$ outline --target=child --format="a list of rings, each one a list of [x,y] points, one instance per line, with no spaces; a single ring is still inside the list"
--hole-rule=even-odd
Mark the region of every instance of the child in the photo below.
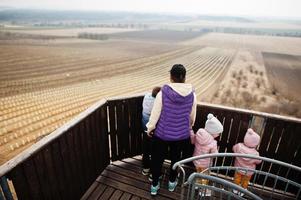
[[[223,127],[220,121],[210,113],[209,113],[207,117],[207,119],[204,130],[203,128],[202,128],[198,130],[196,134],[194,134],[192,130],[191,133],[191,143],[195,145],[193,156],[197,156],[205,154],[216,153],[218,153],[216,140],[213,139],[217,137],[218,137],[221,132],[223,132]],[[195,166],[198,173],[200,173],[209,167],[210,167],[211,163],[210,162],[210,158],[206,158],[204,159],[194,160],[193,162]],[[201,179],[196,181],[199,182],[197,183],[206,185],[208,184],[208,180]],[[207,191],[205,195],[210,197],[211,193],[212,192],[208,191]],[[204,194],[200,194],[203,195],[204,197]]]
[[[240,153],[254,155],[259,156],[259,154],[256,148],[258,145],[260,141],[260,136],[250,128],[249,128],[246,133],[243,143],[239,143],[233,146],[233,152],[236,153]],[[253,172],[251,171],[243,170],[239,170],[235,172],[234,179],[234,183],[241,186],[246,189],[247,189],[250,180],[253,174]],[[236,157],[234,165],[235,167],[239,167],[251,169],[255,169],[257,164],[261,164],[261,160],[245,158],[240,157]],[[233,190],[234,193],[237,193],[237,190]]]
[[[147,131],[146,124],[148,123],[149,119],[153,106],[156,96],[161,89],[160,87],[155,87],[154,89],[153,87],[152,93],[147,93],[144,97],[142,105],[143,110],[142,111],[142,124],[144,133],[143,138],[143,154],[142,158],[143,166],[142,174],[144,175],[148,175],[150,171],[150,162],[151,146],[151,142],[149,137],[147,136],[146,131]]]

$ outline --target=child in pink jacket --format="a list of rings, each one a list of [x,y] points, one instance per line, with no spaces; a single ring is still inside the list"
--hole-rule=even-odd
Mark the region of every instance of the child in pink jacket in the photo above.
[[[195,156],[213,153],[218,153],[216,140],[214,138],[218,137],[219,135],[223,130],[223,126],[219,120],[210,113],[209,113],[207,117],[207,119],[204,130],[203,127],[199,129],[195,135],[192,130],[190,134],[191,138],[191,143],[195,145],[193,156]],[[204,159],[194,160],[193,162],[196,168],[196,171],[199,173],[203,171],[207,168],[211,166],[211,162],[210,158],[206,158]],[[208,184],[208,180],[198,180],[197,182],[201,184]],[[211,194],[206,194],[207,197]]]
[[[239,143],[233,146],[233,152],[235,153],[239,153],[252,155],[259,156],[259,154],[256,148],[258,145],[260,141],[260,136],[254,131],[250,128],[249,128],[246,133],[243,143]],[[235,172],[234,179],[234,183],[241,186],[246,189],[252,176],[254,172],[251,171],[239,170]],[[254,159],[248,158],[236,157],[235,160],[234,165],[235,167],[239,167],[251,169],[255,169],[257,164],[261,164],[261,160]]]

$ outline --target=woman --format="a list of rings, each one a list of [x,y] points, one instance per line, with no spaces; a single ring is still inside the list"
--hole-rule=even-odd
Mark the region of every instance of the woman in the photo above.
[[[160,187],[159,178],[161,174],[161,169],[169,147],[171,160],[169,182],[168,187],[169,191],[174,191],[177,184],[177,172],[171,169],[174,163],[180,160],[181,154],[184,148],[190,144],[190,130],[194,123],[196,114],[196,106],[197,104],[196,97],[191,84],[185,84],[186,74],[186,70],[184,66],[180,64],[173,65],[170,71],[170,79],[171,83],[163,86],[161,90],[157,95],[151,114],[149,123],[147,125],[147,132],[149,136],[153,138],[152,149],[152,158],[151,165],[152,177],[151,194],[156,195]]]

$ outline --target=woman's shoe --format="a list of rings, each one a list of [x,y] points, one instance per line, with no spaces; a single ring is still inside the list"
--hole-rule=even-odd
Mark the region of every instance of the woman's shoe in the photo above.
[[[174,191],[177,185],[177,180],[173,181],[175,182],[170,182],[169,180],[168,186],[168,190],[172,192]]]
[[[151,185],[151,195],[157,195],[159,188],[160,190],[160,185],[158,182],[157,186],[155,186]]]
[[[143,169],[142,170],[142,174],[146,176],[149,175],[150,171],[150,168],[145,168]]]

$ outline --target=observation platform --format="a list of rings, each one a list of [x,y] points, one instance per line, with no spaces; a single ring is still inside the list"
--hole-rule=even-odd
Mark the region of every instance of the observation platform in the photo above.
[[[180,186],[173,193],[167,190],[167,184],[168,162],[164,169],[163,183],[159,193],[155,198],[150,195],[150,181],[141,174],[141,166],[142,140],[141,114],[143,96],[138,96],[123,97],[108,99],[102,99],[55,131],[43,138],[26,150],[11,160],[0,166],[0,177],[11,180],[18,199],[57,199],[155,199],[180,199]],[[232,145],[242,141],[246,131],[250,126],[261,135],[261,142],[258,149],[261,156],[274,159],[297,166],[301,167],[301,119],[270,114],[203,103],[199,103],[197,109],[197,116],[194,128],[195,131],[204,126],[208,113],[213,113],[224,124],[224,131],[218,140],[219,152],[232,153]],[[284,170],[268,163],[257,166],[261,170],[279,176],[284,174],[287,178],[300,184],[301,173]],[[233,159],[222,159],[223,165],[232,165]],[[273,182],[269,179],[264,182],[266,187],[273,187]],[[192,145],[189,152],[192,156],[193,147]]]

